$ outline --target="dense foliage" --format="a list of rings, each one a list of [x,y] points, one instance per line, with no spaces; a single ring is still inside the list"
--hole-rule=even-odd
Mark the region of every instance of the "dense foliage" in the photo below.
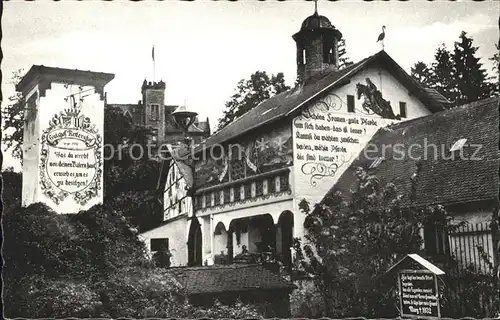
[[[153,148],[148,149],[148,140],[152,129],[133,124],[132,120],[124,114],[121,109],[114,107],[106,107],[104,115],[104,141],[106,145],[104,167],[104,191],[105,197],[104,202],[107,206],[121,210],[123,215],[137,228],[141,230],[149,228],[157,224],[162,218],[161,204],[158,200],[156,189],[159,173],[160,163],[153,158]],[[144,151],[141,157],[141,147]]]
[[[13,168],[8,168],[2,171],[2,185],[1,192],[3,208],[3,212],[11,211],[12,209],[21,205],[22,189],[22,177],[21,173],[13,171]]]
[[[421,253],[422,243],[420,228],[430,220],[435,224],[451,228],[449,223],[451,218],[441,206],[425,208],[418,208],[410,206],[402,206],[403,196],[398,193],[393,184],[382,186],[378,178],[359,168],[357,172],[357,186],[348,196],[338,193],[329,194],[320,204],[311,209],[305,200],[300,203],[301,210],[307,214],[304,226],[307,231],[304,243],[296,241],[295,248],[297,255],[297,267],[312,276],[315,284],[323,299],[324,316],[337,317],[347,317],[358,316],[373,317],[377,316],[392,317],[397,316],[393,301],[384,298],[393,286],[385,287],[391,281],[381,281],[384,274],[389,268],[405,255],[411,253]]]
[[[4,288],[5,315],[10,318],[19,317],[33,318],[52,317],[131,317],[135,318],[154,317],[168,318],[207,317],[233,317],[242,318],[259,316],[255,308],[239,303],[234,306],[224,306],[218,303],[207,309],[193,306],[188,303],[185,293],[175,277],[168,273],[168,269],[155,267],[145,254],[144,245],[138,238],[137,234],[120,212],[101,206],[96,206],[87,211],[72,215],[58,215],[45,205],[36,203],[24,208],[19,207],[4,214],[2,223],[4,232],[3,256],[5,263],[3,272]]]
[[[411,69],[411,74],[413,78],[428,87],[435,89],[456,105],[460,105],[466,103],[483,99],[498,93],[498,77],[489,77],[480,60],[476,55],[478,47],[473,45],[473,39],[467,36],[467,32],[462,32],[455,44],[452,52],[448,50],[444,44],[440,45],[435,52],[434,61],[429,65],[419,60]],[[489,59],[494,62],[494,67],[493,71],[497,71],[498,59],[498,53]]]
[[[218,125],[217,130],[222,129],[237,118],[241,116],[272,96],[276,95],[289,89],[285,82],[283,73],[269,76],[265,71],[255,71],[247,80],[243,79],[239,81],[235,93],[231,96],[230,100],[226,102],[222,117],[218,121]]]
[[[483,64],[481,63],[479,58],[476,57],[477,47],[473,45],[473,39],[467,36],[466,32],[462,32],[457,43],[455,42],[454,47],[453,60],[456,72],[456,76],[455,76],[458,94],[457,101],[460,103],[465,103],[482,99],[489,97],[493,90],[493,85],[487,81],[488,77],[486,70],[482,68]]]
[[[13,157],[18,159],[22,159],[22,144],[23,138],[24,116],[24,100],[21,92],[16,92],[14,95],[9,97],[7,102],[2,105],[1,116],[2,114],[2,143],[4,143],[5,148],[3,151],[10,149]],[[12,73],[9,84],[15,86],[21,79],[23,75],[23,70],[20,69]]]
[[[346,47],[346,42],[344,38],[342,38],[338,43],[338,63],[339,69],[342,69],[349,66],[353,64],[353,63],[350,59],[347,54]]]

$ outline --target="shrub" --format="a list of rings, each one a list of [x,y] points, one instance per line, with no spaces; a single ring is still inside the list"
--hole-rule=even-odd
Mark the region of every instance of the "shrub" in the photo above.
[[[388,295],[393,286],[384,281],[380,281],[386,270],[408,253],[420,253],[422,241],[419,228],[429,221],[449,228],[450,216],[442,206],[419,208],[402,204],[403,195],[399,195],[392,184],[382,185],[379,179],[359,168],[357,174],[358,181],[357,186],[348,196],[339,192],[328,194],[322,202],[311,209],[305,200],[298,205],[306,215],[304,226],[307,231],[303,245],[298,240],[294,245],[297,260],[296,265],[312,276],[315,284],[323,299],[325,315],[330,317],[375,316],[393,317],[398,315],[393,302]]]
[[[10,306],[9,310],[6,309],[6,315],[9,316],[35,318],[58,317],[58,318],[69,317],[91,317],[96,315],[99,311],[100,303],[98,297],[86,283],[63,278],[59,279],[52,279],[38,275],[24,278],[17,288],[17,297],[22,298],[22,301],[9,301],[6,307]],[[14,310],[10,303],[15,303],[19,310]]]
[[[183,288],[167,268],[156,268],[152,262],[146,258],[144,244],[120,213],[102,205],[71,215],[59,215],[43,204],[33,204],[25,208],[19,208],[6,214],[3,223],[5,240],[3,250],[5,265],[3,270],[5,315],[11,318],[18,317],[34,318],[51,317],[61,318],[70,317],[122,317],[143,318],[147,317],[168,318],[190,318],[194,317],[229,318],[245,318],[258,316],[257,309],[239,302],[232,306],[226,306],[217,302],[212,307],[204,309],[189,304]]]
[[[111,317],[144,317],[148,316],[163,317],[167,317],[172,312],[171,308],[175,305],[183,304],[185,300],[181,285],[177,282],[173,276],[164,269],[157,268],[129,267],[122,269],[105,279],[100,280],[93,285],[95,291],[98,292],[103,303],[104,309]]]
[[[226,319],[234,319],[263,318],[256,307],[248,304],[243,303],[239,300],[234,303],[234,305],[225,305],[216,300],[213,305],[209,308],[198,308],[192,307],[188,315],[189,317],[196,318]]]

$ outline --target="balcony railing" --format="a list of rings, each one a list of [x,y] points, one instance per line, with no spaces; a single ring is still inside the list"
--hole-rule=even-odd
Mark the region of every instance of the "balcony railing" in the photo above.
[[[197,190],[194,197],[194,210],[204,210],[221,206],[269,198],[272,196],[278,196],[284,194],[291,194],[291,188],[289,180],[290,172],[290,168],[283,168],[234,181],[224,183]]]

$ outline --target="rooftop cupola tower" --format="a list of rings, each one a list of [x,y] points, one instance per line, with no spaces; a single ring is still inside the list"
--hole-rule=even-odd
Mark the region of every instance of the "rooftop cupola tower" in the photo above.
[[[335,28],[327,18],[318,14],[315,2],[315,10],[314,14],[306,18],[303,22],[300,31],[293,35],[293,38],[296,43],[297,53],[297,78],[300,83],[306,81],[311,77],[328,70],[336,70],[338,67],[338,42],[342,37],[341,32]]]

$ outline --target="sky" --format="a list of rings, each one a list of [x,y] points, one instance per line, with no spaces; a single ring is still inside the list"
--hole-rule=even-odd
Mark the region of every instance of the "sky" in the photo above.
[[[233,93],[239,80],[247,78],[258,69],[272,74],[283,72],[288,85],[293,85],[296,75],[295,44],[291,36],[299,30],[303,20],[314,12],[314,3],[309,1],[264,1],[244,0],[236,2],[199,0],[192,2],[173,1],[159,2],[102,1],[60,2],[14,0],[4,3],[2,22],[3,38],[1,44],[4,56],[1,67],[4,77],[8,78],[14,70],[23,69],[26,73],[33,64],[55,67],[114,73],[115,77],[106,87],[109,103],[137,103],[141,98],[140,89],[143,79],[166,82],[166,104],[180,105],[187,101],[188,107],[198,112],[201,119],[209,118],[212,128],[216,125],[226,102]],[[494,44],[498,41],[500,1],[496,0],[482,2],[441,0],[429,2],[425,0],[373,2],[350,0],[328,1],[318,0],[318,12],[328,18],[344,35],[348,57],[355,62],[379,51],[381,47],[376,41],[382,26],[386,26],[385,51],[408,72],[416,61],[431,62],[436,49],[442,42],[450,48],[464,29],[479,47],[477,54],[489,73],[493,64],[488,60],[496,51]],[[14,88],[4,79],[1,89],[5,98],[14,93]],[[6,165],[12,165],[12,159],[4,152]],[[154,72],[151,52],[154,44],[155,50]]]

